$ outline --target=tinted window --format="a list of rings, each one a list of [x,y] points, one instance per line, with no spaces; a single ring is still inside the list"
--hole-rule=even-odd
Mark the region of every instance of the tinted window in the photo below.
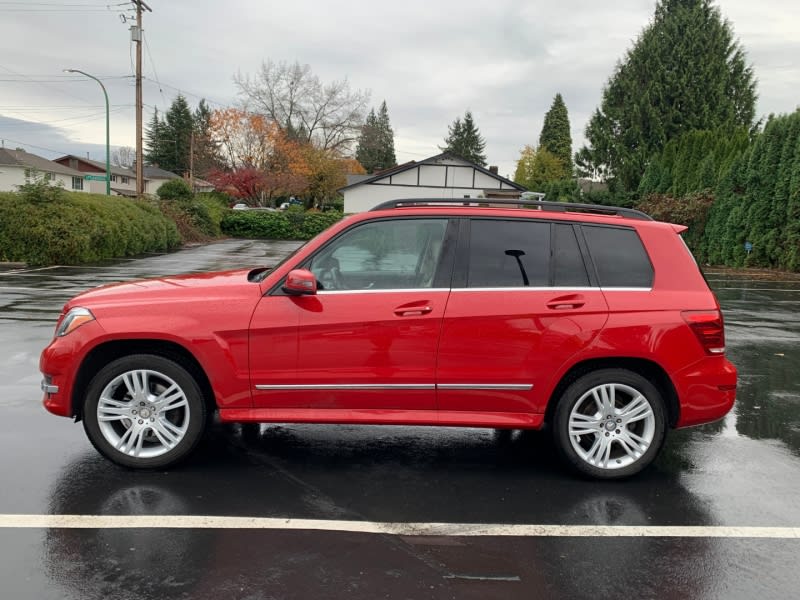
[[[636,232],[630,229],[616,228],[597,226],[584,226],[583,231],[598,273],[600,285],[604,287],[651,287],[653,280],[653,271],[650,261]]]
[[[504,220],[472,220],[471,225],[471,232],[469,254],[468,287],[504,287],[545,286],[549,285],[550,239],[550,223]]]
[[[407,219],[391,221],[378,221],[358,226],[346,232],[313,257],[308,267],[315,275],[321,290],[407,289],[432,287],[442,248],[447,223],[447,219]]]
[[[575,233],[572,225],[555,224],[554,229],[554,285],[562,287],[576,286],[581,287],[589,286],[589,279]]]

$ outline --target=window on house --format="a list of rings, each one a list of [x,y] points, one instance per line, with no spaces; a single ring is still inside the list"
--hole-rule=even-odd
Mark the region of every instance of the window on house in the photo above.
[[[112,183],[116,183],[117,181],[117,176],[113,174],[111,176],[111,181]]]
[[[83,178],[74,176],[72,178],[72,189],[75,190],[81,191],[84,189],[83,186]]]
[[[125,185],[129,184],[129,177],[123,176],[121,178],[121,182],[124,186]]]

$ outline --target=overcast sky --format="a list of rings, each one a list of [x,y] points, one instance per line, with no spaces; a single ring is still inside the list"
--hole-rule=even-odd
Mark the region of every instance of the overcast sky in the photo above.
[[[436,155],[451,122],[469,108],[486,141],[488,163],[500,165],[500,174],[511,175],[523,144],[536,144],[544,115],[557,91],[562,93],[570,114],[574,151],[584,142],[583,130],[614,67],[652,16],[655,0],[542,0],[538,2],[518,0],[410,0],[388,3],[358,0],[269,2],[262,0],[147,0],[154,12],[145,14],[145,114],[147,122],[155,105],[162,111],[180,90],[193,106],[204,96],[213,107],[237,102],[233,73],[254,73],[264,59],[306,62],[325,81],[347,77],[353,87],[371,91],[373,105],[387,100],[399,162]],[[111,145],[134,145],[135,123],[132,54],[128,30],[118,11],[128,6],[121,0],[0,0],[0,135],[7,147],[21,146],[50,158],[59,153],[91,154],[93,159],[103,159],[104,117],[102,94],[95,82],[62,73],[63,68],[77,68],[105,78],[111,100]],[[719,0],[718,5],[732,23],[758,79],[758,115],[792,111],[800,105],[800,3],[796,0]]]

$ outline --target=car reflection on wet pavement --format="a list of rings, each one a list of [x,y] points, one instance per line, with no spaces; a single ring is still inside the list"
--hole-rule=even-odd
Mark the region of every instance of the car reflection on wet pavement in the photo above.
[[[184,251],[86,267],[0,268],[0,405],[4,411],[0,424],[0,515],[211,515],[357,522],[582,525],[688,528],[761,527],[800,532],[800,291],[800,279],[765,280],[718,272],[706,273],[725,310],[728,354],[740,371],[740,385],[734,410],[723,422],[672,433],[656,463],[639,476],[625,482],[592,482],[574,477],[558,463],[546,433],[458,429],[297,425],[215,425],[188,464],[167,472],[131,472],[108,463],[91,448],[80,426],[44,413],[39,398],[38,354],[52,335],[56,317],[66,299],[88,287],[131,278],[274,264],[297,244],[242,241],[227,241]],[[791,598],[799,587],[798,539],[698,536],[534,536],[391,535],[345,531],[220,528],[10,528],[0,529],[0,578],[6,598],[444,598],[629,597],[656,598]]]

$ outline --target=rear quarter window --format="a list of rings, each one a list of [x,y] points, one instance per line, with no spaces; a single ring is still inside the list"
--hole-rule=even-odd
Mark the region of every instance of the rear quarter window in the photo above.
[[[635,230],[626,228],[589,225],[582,225],[583,232],[598,275],[600,287],[652,288],[654,273],[652,265],[641,241]]]

